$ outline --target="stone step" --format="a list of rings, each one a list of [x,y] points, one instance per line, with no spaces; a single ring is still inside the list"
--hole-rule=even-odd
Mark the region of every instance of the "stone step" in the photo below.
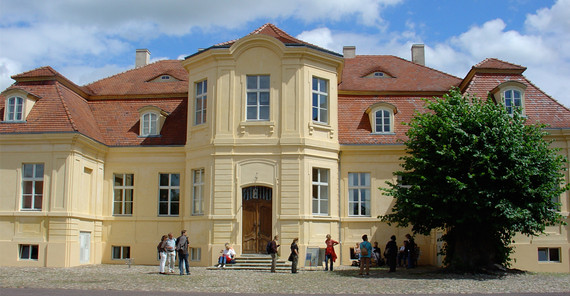
[[[271,270],[271,258],[269,255],[257,254],[245,254],[239,257],[236,257],[234,264],[227,264],[224,269],[237,270]],[[291,270],[291,262],[287,261],[281,258],[276,261],[276,270],[280,271]],[[212,270],[218,269],[217,264],[215,266],[206,268]]]

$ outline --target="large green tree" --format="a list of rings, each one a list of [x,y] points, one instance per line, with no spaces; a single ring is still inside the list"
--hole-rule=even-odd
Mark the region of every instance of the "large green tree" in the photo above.
[[[509,267],[512,241],[516,232],[531,236],[543,233],[546,226],[564,222],[556,210],[558,205],[556,201],[560,194],[569,188],[564,182],[565,158],[557,153],[544,138],[546,134],[543,125],[526,123],[526,118],[519,111],[509,115],[503,106],[488,99],[484,100],[462,95],[459,90],[453,89],[443,97],[426,100],[427,112],[417,113],[409,123],[408,138],[405,142],[407,153],[403,158],[402,171],[394,172],[403,181],[396,183],[388,182],[388,188],[380,188],[396,199],[391,213],[381,217],[383,221],[405,227],[412,224],[412,232],[427,235],[434,229],[443,229],[445,265],[460,270],[477,270],[499,264]]]

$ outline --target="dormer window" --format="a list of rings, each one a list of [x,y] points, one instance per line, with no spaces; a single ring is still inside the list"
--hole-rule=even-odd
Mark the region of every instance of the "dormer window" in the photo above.
[[[384,77],[384,73],[382,72],[375,72],[372,74],[376,77]]]
[[[23,121],[24,99],[20,97],[11,97],[6,100],[6,110],[5,121],[11,121],[9,122],[19,121]]]
[[[371,72],[368,74],[363,76],[363,78],[393,78],[393,76],[392,76],[386,72],[382,70],[378,70]]]
[[[522,96],[520,91],[514,89],[510,89],[504,92],[504,101],[506,109],[509,114],[513,114],[513,110],[522,108]]]
[[[369,114],[370,124],[371,122],[372,133],[379,134],[394,134],[394,116],[397,112],[396,107],[392,104],[380,102],[373,105],[365,111]]]
[[[172,82],[179,81],[181,80],[177,79],[171,75],[167,74],[162,74],[148,81],[149,82]]]
[[[515,81],[508,81],[499,85],[494,89],[490,92],[494,99],[496,103],[501,103],[505,106],[507,113],[512,115],[517,109],[521,111],[522,114],[524,114],[525,102],[525,90],[527,86],[521,82]]]
[[[139,109],[140,117],[140,137],[152,137],[160,135],[161,129],[168,114],[164,111],[157,107],[153,106],[147,106]]]
[[[141,122],[142,127],[141,128],[141,136],[151,136],[158,135],[157,130],[157,126],[158,116],[157,114],[152,112],[148,112],[148,113],[143,114]]]

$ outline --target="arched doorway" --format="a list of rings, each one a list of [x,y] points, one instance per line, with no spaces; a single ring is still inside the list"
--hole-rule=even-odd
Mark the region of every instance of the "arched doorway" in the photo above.
[[[265,253],[265,245],[271,240],[272,228],[272,188],[263,186],[251,186],[242,188],[243,218],[242,216],[243,226],[242,233],[243,253]]]

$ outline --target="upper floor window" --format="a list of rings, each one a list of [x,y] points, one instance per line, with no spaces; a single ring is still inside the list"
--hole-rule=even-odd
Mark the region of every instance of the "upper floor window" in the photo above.
[[[261,120],[265,121],[269,120],[270,104],[270,75],[247,75],[247,89],[246,120]]]
[[[114,182],[113,188],[114,192],[113,211],[113,215],[132,215],[133,210],[134,190],[134,174],[114,174]]]
[[[141,123],[142,125],[142,129],[141,136],[150,136],[157,135],[157,126],[158,116],[157,114],[152,112],[148,112],[148,113],[143,114]]]
[[[11,97],[6,100],[5,122],[6,121],[23,121],[24,99],[20,97]]]
[[[195,102],[195,125],[202,124],[206,122],[207,100],[207,80],[205,80],[195,84],[196,91]]]
[[[370,216],[370,173],[348,173],[349,207],[349,216]]]
[[[324,79],[313,77],[312,82],[312,113],[313,121],[324,123],[328,123],[328,87],[328,81]]]
[[[322,168],[312,168],[312,213],[318,215],[328,215],[329,203],[329,170]]]
[[[180,191],[180,174],[160,174],[159,179],[159,215],[170,216],[179,216]]]
[[[44,179],[44,164],[23,164],[22,189],[22,210],[41,210],[42,208],[43,191]]]
[[[374,117],[375,117],[374,122],[375,123],[374,128],[374,132],[377,133],[388,133],[392,132],[392,116],[391,111],[384,109],[380,109],[375,112]]]
[[[513,89],[509,89],[504,92],[504,101],[506,109],[509,114],[513,114],[514,110],[522,108],[522,96],[520,91]]]

